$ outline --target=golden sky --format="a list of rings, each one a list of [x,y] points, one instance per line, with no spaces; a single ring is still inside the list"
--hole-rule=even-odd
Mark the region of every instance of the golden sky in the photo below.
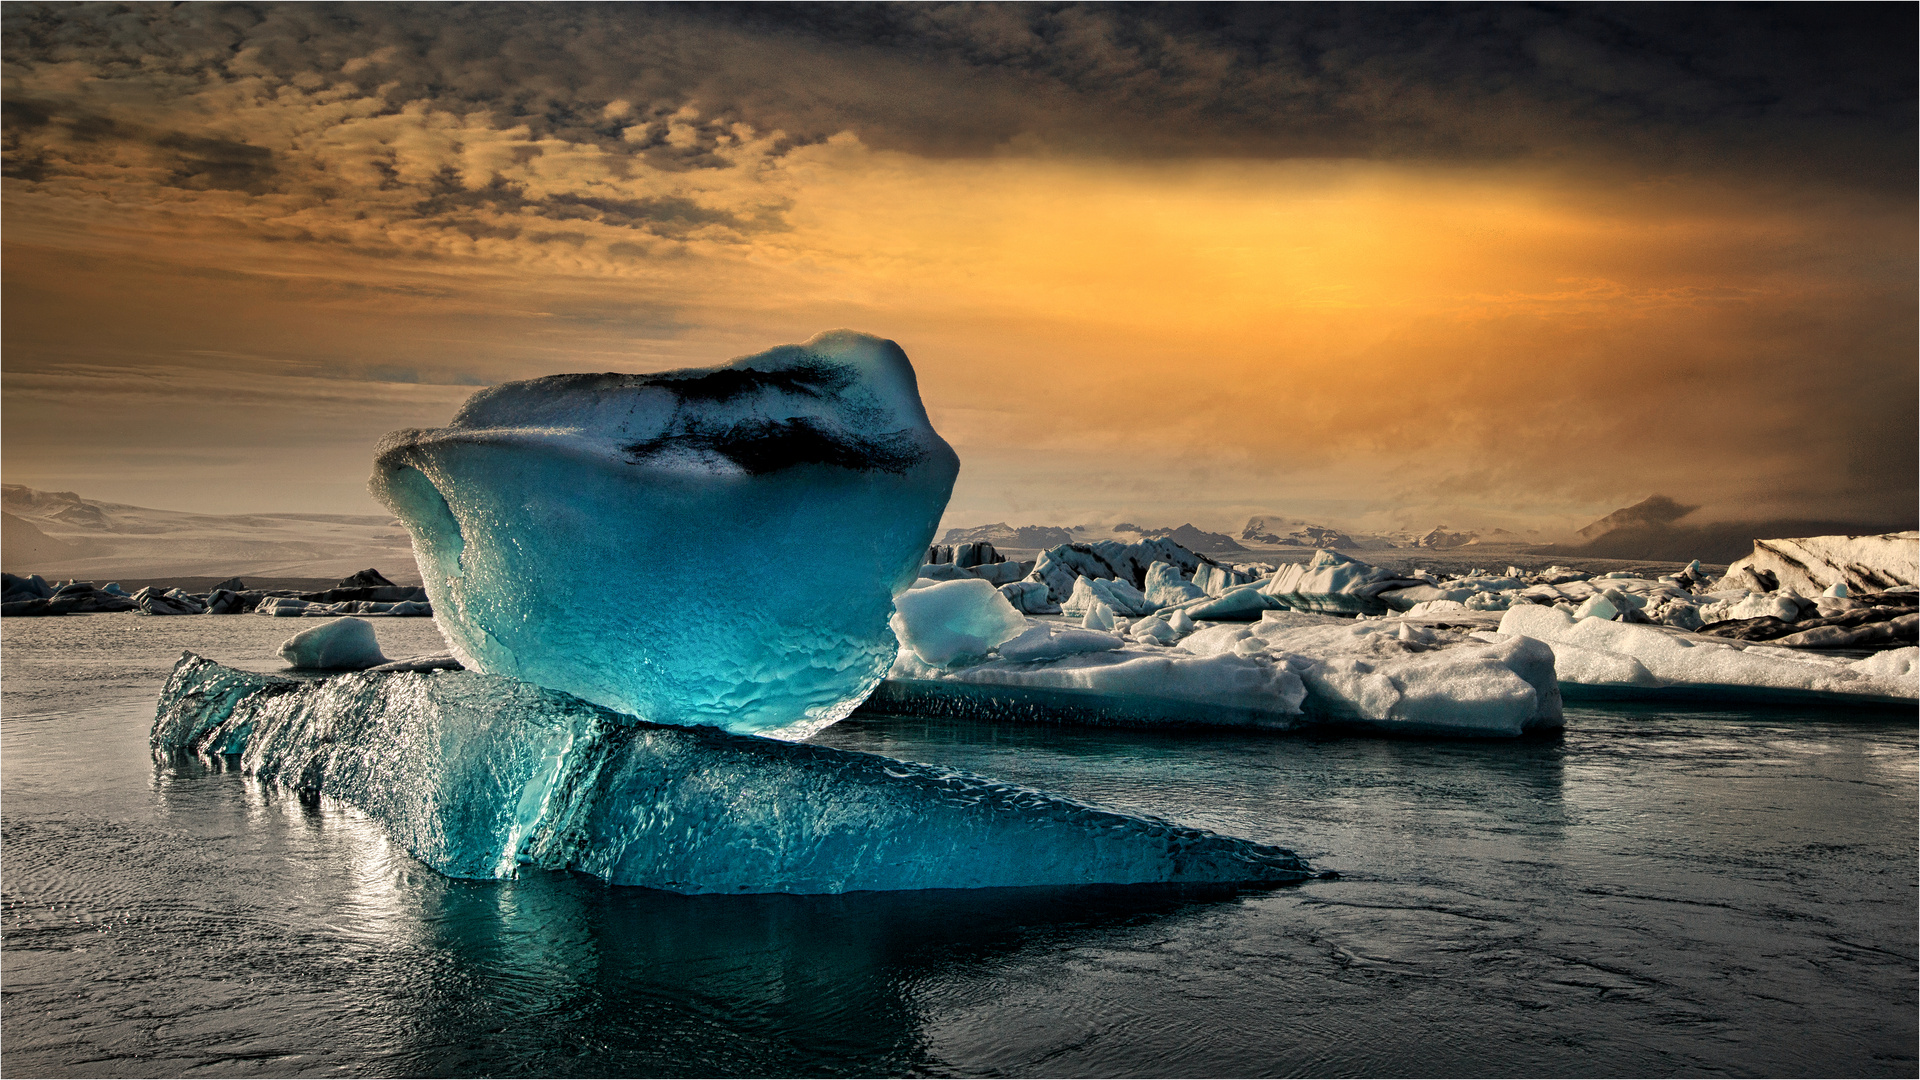
[[[1874,16],[1900,25],[1765,26],[1732,36],[1697,10],[1554,12],[1465,6],[1380,13],[1297,7],[1226,12],[1001,5],[707,10],[642,7],[7,7],[5,26],[4,467],[6,481],[179,510],[373,512],[362,490],[375,440],[392,428],[440,425],[477,385],[559,372],[702,366],[844,325],[899,340],[915,363],[931,416],[964,462],[947,524],[1133,521],[1233,529],[1255,512],[1375,529],[1498,526],[1555,533],[1657,492],[1702,506],[1701,518],[1810,517],[1894,524],[1914,516],[1916,437],[1912,9]]]

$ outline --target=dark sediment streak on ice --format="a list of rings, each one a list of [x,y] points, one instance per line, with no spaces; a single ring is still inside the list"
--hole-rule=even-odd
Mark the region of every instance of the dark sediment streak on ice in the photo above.
[[[151,737],[156,754],[238,755],[245,770],[271,782],[342,801],[367,812],[415,856],[452,877],[510,876],[519,865],[580,870],[611,882],[691,893],[852,891],[1130,883],[1291,883],[1312,876],[1307,865],[1291,852],[941,769],[867,754],[693,727],[658,726],[517,680],[471,672],[351,674],[311,683],[237,671],[186,653],[161,695]]]

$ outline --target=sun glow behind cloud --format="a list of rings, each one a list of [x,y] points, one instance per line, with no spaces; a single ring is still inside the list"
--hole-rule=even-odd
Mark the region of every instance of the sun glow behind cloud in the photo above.
[[[1659,490],[1730,513],[1887,514],[1911,504],[1911,455],[1886,451],[1913,436],[1913,213],[1910,194],[1696,168],[1666,172],[1586,155],[1394,159],[1112,154],[1039,133],[1008,138],[992,153],[942,157],[841,131],[804,137],[700,102],[583,96],[570,127],[469,98],[394,97],[403,62],[391,45],[306,70],[265,47],[238,50],[214,79],[201,58],[125,71],[76,54],[11,70],[6,226],[8,480],[126,499],[165,483],[175,504],[258,509],[277,498],[358,505],[358,477],[333,476],[390,426],[441,424],[470,385],[582,368],[640,370],[706,363],[843,324],[897,338],[915,359],[933,416],[966,462],[950,518],[1064,521],[1114,514],[1226,526],[1248,511],[1290,509],[1383,526],[1449,522],[1561,527]],[[151,423],[154,408],[193,408],[244,385],[248,418],[170,427]],[[1808,413],[1847,417],[1846,433],[1808,433]],[[193,480],[169,474],[169,454],[194,462]]]

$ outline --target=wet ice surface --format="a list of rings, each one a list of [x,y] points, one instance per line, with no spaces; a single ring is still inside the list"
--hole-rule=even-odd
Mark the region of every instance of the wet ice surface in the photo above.
[[[1915,1071],[1916,746],[1911,714],[1569,709],[1565,739],[1488,743],[1022,727],[855,717],[817,741],[946,765],[1298,849],[1346,878],[1267,893],[1187,896],[1118,890],[687,899],[549,873],[500,884],[445,880],[406,857],[356,812],[299,799],[198,763],[155,767],[145,751],[153,697],[180,647],[254,670],[274,670],[289,619],[106,616],[6,621],[1,746],[5,1070],[12,1074],[881,1074],[1205,1075],[1286,1074],[1910,1075]],[[388,656],[439,651],[427,619],[375,623]]]

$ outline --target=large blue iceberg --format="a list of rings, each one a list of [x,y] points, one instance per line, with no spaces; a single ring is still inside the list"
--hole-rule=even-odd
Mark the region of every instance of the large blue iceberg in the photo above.
[[[647,375],[562,375],[493,387],[476,394],[445,429],[397,431],[381,445],[370,487],[408,526],[432,608],[455,656],[470,669],[518,678],[651,720],[802,738],[850,714],[894,662],[898,645],[888,625],[893,596],[914,580],[957,476],[958,458],[929,424],[909,361],[893,341],[837,330],[714,368]]]
[[[830,748],[723,731],[643,722],[557,691],[479,672],[353,673],[314,683],[229,669],[189,653],[178,662],[161,696],[151,740],[157,754],[237,755],[243,768],[265,780],[354,805],[382,824],[394,840],[441,873],[468,878],[510,877],[521,866],[576,869],[614,883],[690,893],[835,893],[848,891],[1135,883],[1290,883],[1312,876],[1308,866],[1291,851],[1125,814],[940,768]]]

